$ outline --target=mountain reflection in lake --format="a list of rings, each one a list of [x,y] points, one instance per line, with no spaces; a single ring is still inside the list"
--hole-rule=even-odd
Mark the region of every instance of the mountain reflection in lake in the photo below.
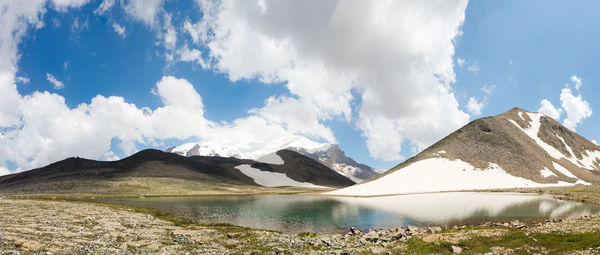
[[[418,194],[363,198],[351,197],[335,197],[287,195],[225,196],[170,197],[108,199],[110,202],[158,209],[204,223],[223,222],[252,228],[269,229],[295,233],[304,231],[333,233],[346,231],[351,225],[363,230],[382,228],[404,227],[409,224],[418,226],[437,225],[444,226],[482,223],[488,221],[501,221],[518,219],[523,221],[576,217],[600,212],[600,206],[571,201],[558,200],[546,195],[502,193],[452,192],[444,193]]]

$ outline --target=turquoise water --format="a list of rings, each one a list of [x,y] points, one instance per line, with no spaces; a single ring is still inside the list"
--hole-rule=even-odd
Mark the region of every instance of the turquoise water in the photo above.
[[[477,224],[489,221],[519,220],[524,221],[576,217],[600,212],[600,206],[571,201],[558,200],[549,196],[527,194],[505,193],[448,192],[443,193],[420,194],[362,198],[290,195],[223,196],[167,197],[109,199],[110,202],[158,209],[204,223],[224,222],[252,228],[269,229],[294,233],[307,231],[312,232],[329,233],[344,232],[351,226],[364,230],[380,228],[404,227],[409,224],[419,226],[446,226],[468,224]]]

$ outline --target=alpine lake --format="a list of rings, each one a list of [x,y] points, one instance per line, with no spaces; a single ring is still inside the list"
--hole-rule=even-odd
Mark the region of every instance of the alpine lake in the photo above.
[[[352,226],[364,231],[371,229],[404,227],[411,225],[420,227],[470,225],[511,220],[530,221],[539,221],[558,218],[568,218],[600,213],[599,205],[556,199],[548,195],[496,192],[450,192],[372,197],[342,197],[299,195],[263,195],[166,197],[120,198],[105,199],[105,202],[156,209],[201,223],[225,223],[257,229],[267,229],[289,233],[312,232],[319,233],[345,233]]]

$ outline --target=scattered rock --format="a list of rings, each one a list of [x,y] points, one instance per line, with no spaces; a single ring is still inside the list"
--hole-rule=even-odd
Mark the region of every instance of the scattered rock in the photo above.
[[[442,231],[442,228],[437,226],[433,227],[428,227],[428,230],[432,233],[437,233]]]
[[[282,248],[278,247],[274,247],[273,249],[273,253],[274,252],[277,254],[283,253],[284,251]]]
[[[354,227],[351,227],[350,229],[350,233],[352,233],[352,235],[361,235],[363,234],[362,231],[361,231]]]
[[[463,250],[461,247],[457,246],[451,246],[452,252],[456,254],[461,253]]]

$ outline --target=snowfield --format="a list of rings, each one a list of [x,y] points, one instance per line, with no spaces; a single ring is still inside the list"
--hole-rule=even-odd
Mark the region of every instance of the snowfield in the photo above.
[[[545,178],[552,176],[558,176],[546,167],[540,171],[541,175]]]
[[[543,187],[566,186],[586,183],[580,180],[574,183],[560,182],[547,184],[539,183],[523,178],[510,175],[496,164],[490,163],[488,168],[484,169],[479,169],[461,160],[451,160],[439,157],[422,160],[414,163],[404,168],[372,181],[325,193],[327,195],[362,196],[370,196],[419,193],[450,191],[473,190],[531,187]]]
[[[552,157],[556,159],[564,158],[568,160],[578,167],[584,168],[590,170],[597,170],[594,165],[594,161],[600,161],[600,151],[586,151],[586,155],[582,155],[583,158],[580,160],[575,156],[571,147],[567,145],[563,138],[556,134],[555,134],[563,143],[566,147],[570,155],[568,156],[565,155],[558,150],[552,146],[546,143],[538,137],[539,130],[541,125],[540,118],[544,115],[539,113],[528,113],[527,114],[531,119],[530,125],[527,129],[523,129],[519,124],[512,120],[509,121],[525,133],[531,138]]]
[[[268,154],[261,157],[256,160],[263,163],[278,165],[282,165],[284,164],[284,160],[278,155],[274,152],[269,154]]]
[[[316,185],[306,182],[299,182],[288,177],[284,173],[280,173],[265,171],[258,169],[254,168],[247,164],[242,165],[234,167],[242,172],[242,173],[251,178],[258,184],[265,187],[283,187],[287,186],[292,187],[297,187],[320,188],[328,188],[328,187]]]

